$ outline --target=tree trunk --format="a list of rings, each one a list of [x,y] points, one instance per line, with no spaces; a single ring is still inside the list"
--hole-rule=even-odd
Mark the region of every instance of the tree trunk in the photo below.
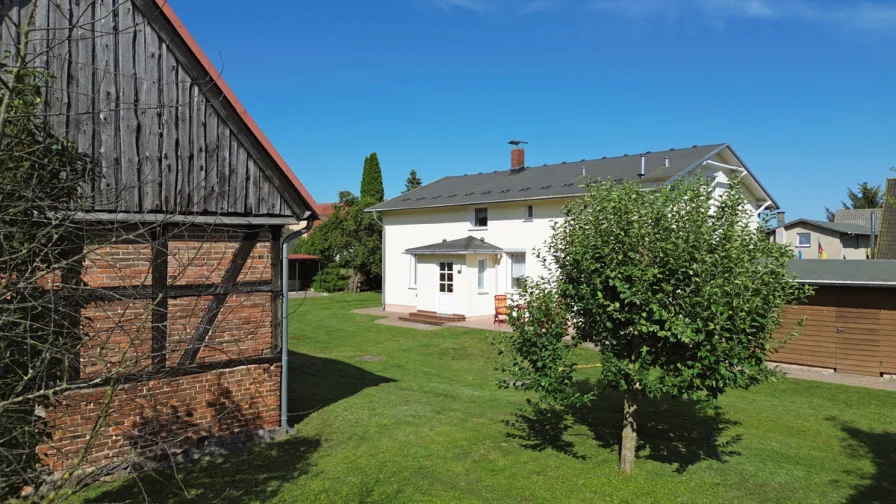
[[[624,393],[623,416],[623,427],[620,448],[619,469],[624,473],[629,474],[633,473],[635,460],[637,443],[636,418],[637,405],[635,392],[630,389]]]

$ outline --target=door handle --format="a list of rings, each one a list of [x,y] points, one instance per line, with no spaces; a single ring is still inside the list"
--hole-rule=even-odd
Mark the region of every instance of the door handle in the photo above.
[[[837,327],[836,330],[837,333],[842,333],[846,330],[845,329],[841,327]]]

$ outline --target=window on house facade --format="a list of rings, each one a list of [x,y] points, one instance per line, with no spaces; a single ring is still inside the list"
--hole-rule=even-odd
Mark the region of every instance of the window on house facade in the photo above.
[[[478,259],[478,268],[477,285],[479,291],[486,291],[486,281],[487,259]]]
[[[525,207],[524,220],[529,221],[533,220],[534,214],[534,209],[533,205],[526,205]]]
[[[474,226],[480,228],[484,228],[488,226],[488,208],[475,208],[474,213]]]
[[[410,287],[414,289],[417,285],[417,274],[418,264],[416,255],[410,255]]]
[[[811,247],[811,233],[797,233],[797,246],[801,248],[806,248]]]
[[[525,253],[516,253],[514,254],[510,254],[511,266],[511,285],[513,289],[520,289],[522,285],[522,281],[526,274],[526,257]]]

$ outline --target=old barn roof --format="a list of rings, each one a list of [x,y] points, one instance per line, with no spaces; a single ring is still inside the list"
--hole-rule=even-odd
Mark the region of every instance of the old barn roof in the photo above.
[[[249,129],[273,160],[305,202],[306,209],[311,212],[311,218],[317,219],[317,205],[314,199],[254,120],[196,41],[176,14],[170,4],[170,0],[153,0],[159,9],[211,77],[219,88],[227,102],[233,107]],[[150,20],[156,16],[149,16]]]

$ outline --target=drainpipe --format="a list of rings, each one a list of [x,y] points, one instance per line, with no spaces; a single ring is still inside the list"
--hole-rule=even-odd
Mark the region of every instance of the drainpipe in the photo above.
[[[287,400],[288,354],[288,301],[289,297],[288,284],[288,255],[290,242],[306,234],[311,230],[313,223],[310,212],[305,212],[306,223],[305,227],[282,238],[281,263],[281,274],[282,280],[281,291],[281,358],[280,423],[281,427],[291,434],[293,432],[288,425]]]
[[[373,211],[372,214],[375,220],[382,228],[381,237],[382,248],[381,253],[381,307],[382,311],[385,311],[385,275],[386,271],[385,262],[385,227],[375,211]]]

